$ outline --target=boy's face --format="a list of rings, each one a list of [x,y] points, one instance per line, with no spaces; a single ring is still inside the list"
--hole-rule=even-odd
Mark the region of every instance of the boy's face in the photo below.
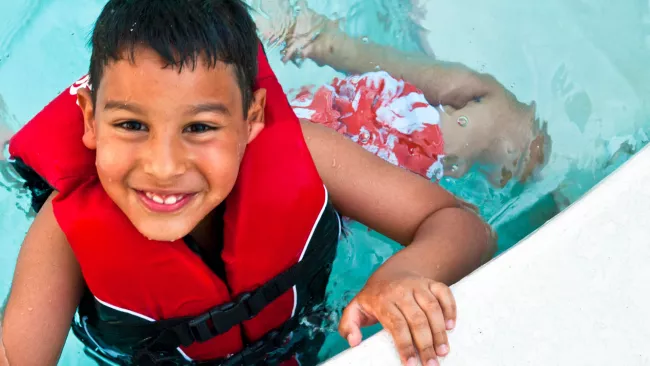
[[[216,68],[208,69],[201,61],[194,70],[185,66],[181,72],[170,67],[164,68],[161,59],[153,50],[142,48],[136,51],[134,64],[128,58],[107,64],[97,92],[96,104],[93,106],[88,90],[79,93],[79,103],[84,113],[85,123],[84,145],[96,151],[96,165],[99,178],[106,192],[144,236],[154,240],[172,241],[187,235],[217,206],[229,195],[235,183],[246,146],[263,128],[264,118],[265,90],[256,91],[246,119],[244,117],[241,92],[232,67],[219,63]]]

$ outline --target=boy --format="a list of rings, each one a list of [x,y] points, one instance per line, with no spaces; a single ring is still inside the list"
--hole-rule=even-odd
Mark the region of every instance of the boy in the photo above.
[[[390,106],[390,112],[407,118],[385,120],[382,124],[381,118],[369,118],[376,129],[400,129],[398,125],[406,123],[413,125],[407,135],[413,136],[412,130],[420,133],[419,139],[404,139],[389,148],[401,166],[432,179],[442,176],[462,177],[474,164],[479,164],[491,183],[501,188],[513,178],[523,182],[546,164],[550,153],[551,141],[546,130],[546,124],[541,125],[536,118],[535,104],[523,104],[491,76],[477,73],[460,64],[440,61],[428,55],[410,53],[349,36],[340,30],[337,23],[311,10],[303,0],[299,2],[298,10],[293,13],[287,0],[274,0],[262,3],[260,11],[273,13],[272,20],[258,15],[256,19],[264,37],[273,43],[283,42],[284,62],[298,58],[308,58],[320,65],[327,65],[351,76],[314,90],[303,91],[291,104],[302,109],[302,115],[318,123],[341,129],[358,123],[358,119],[377,114],[380,108]],[[353,110],[347,106],[355,100],[377,97],[381,105],[375,102],[367,108],[354,109],[347,119],[326,111]],[[369,141],[365,147],[372,151],[381,151],[381,147]],[[402,85],[397,93],[388,91],[386,85]],[[409,93],[422,95],[425,100],[409,100]],[[417,113],[412,113],[417,107],[429,120],[423,121]],[[435,174],[439,165],[443,165],[444,172]],[[370,139],[387,136],[371,133]],[[411,150],[414,144],[416,152],[409,154],[404,151]],[[432,169],[422,169],[423,162]],[[314,114],[318,115],[317,119],[309,118]],[[404,149],[404,145],[411,145],[410,149]]]
[[[50,197],[36,205],[39,211],[21,249],[3,322],[5,351],[11,364],[56,364],[76,309],[75,334],[104,357],[117,362],[149,364],[207,362],[218,364],[278,363],[295,351],[289,346],[300,337],[294,332],[297,316],[308,315],[312,305],[321,301],[333,254],[340,224],[335,210],[407,246],[378,269],[344,311],[339,332],[354,346],[361,342],[361,327],[380,322],[393,336],[404,364],[415,365],[418,356],[425,365],[437,365],[437,358],[450,352],[445,332],[454,327],[456,317],[453,297],[448,287],[487,260],[494,250],[490,231],[479,218],[437,185],[379,159],[333,131],[314,124],[299,124],[258,46],[255,25],[240,0],[110,0],[100,15],[93,31],[90,76],[73,85],[12,139],[10,150],[24,176],[37,173],[53,187]]]

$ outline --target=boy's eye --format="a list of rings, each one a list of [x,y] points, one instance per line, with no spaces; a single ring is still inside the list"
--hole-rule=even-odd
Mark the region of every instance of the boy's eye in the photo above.
[[[204,133],[209,131],[216,130],[216,128],[212,126],[202,123],[192,123],[184,128],[183,132],[194,133],[201,134],[199,133]]]
[[[145,131],[147,130],[146,126],[142,123],[137,121],[124,121],[124,122],[117,124],[117,127],[123,128],[123,129],[131,131]]]

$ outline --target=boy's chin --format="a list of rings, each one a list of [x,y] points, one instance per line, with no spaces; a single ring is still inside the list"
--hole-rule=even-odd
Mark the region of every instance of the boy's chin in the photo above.
[[[149,240],[172,242],[183,238],[190,233],[193,227],[184,223],[175,223],[174,220],[166,220],[163,222],[158,222],[164,220],[153,220],[153,222],[142,222],[135,226],[138,231]]]

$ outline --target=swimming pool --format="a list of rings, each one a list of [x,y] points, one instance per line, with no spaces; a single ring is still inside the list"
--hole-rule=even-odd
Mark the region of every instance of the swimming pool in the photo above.
[[[443,186],[480,206],[484,217],[496,226],[501,237],[499,250],[504,250],[534,230],[559,209],[572,202],[627,158],[625,154],[609,159],[624,141],[636,149],[647,142],[646,132],[649,125],[650,73],[647,69],[650,58],[650,3],[639,0],[616,4],[603,1],[559,0],[532,2],[459,0],[451,1],[430,0],[417,3],[427,14],[422,23],[429,31],[426,41],[437,57],[463,62],[478,70],[492,73],[524,101],[536,100],[541,117],[549,121],[549,129],[554,141],[553,154],[541,180],[522,186],[514,184],[496,191],[474,172],[459,180],[444,179]],[[10,114],[9,122],[15,130],[42,108],[57,93],[86,71],[88,55],[85,43],[93,21],[105,0],[28,0],[21,2],[3,2],[0,6],[0,90]],[[399,0],[339,0],[330,2],[311,1],[313,8],[330,16],[349,16],[347,27],[350,32],[405,49],[420,49],[413,35],[417,28],[408,25],[411,5]],[[370,272],[398,247],[358,225],[352,225],[350,238],[342,242],[329,289],[341,304],[362,286]],[[8,290],[18,249],[31,220],[27,194],[0,176],[0,227],[3,231],[0,258],[0,293],[3,298]],[[306,62],[301,69],[280,63],[276,49],[268,55],[285,89],[300,86],[306,80],[295,75],[309,75],[308,83],[322,83],[337,75],[333,70]],[[92,365],[74,337],[69,337],[60,365]],[[335,335],[329,338],[322,351],[323,359],[345,349],[345,343]]]

